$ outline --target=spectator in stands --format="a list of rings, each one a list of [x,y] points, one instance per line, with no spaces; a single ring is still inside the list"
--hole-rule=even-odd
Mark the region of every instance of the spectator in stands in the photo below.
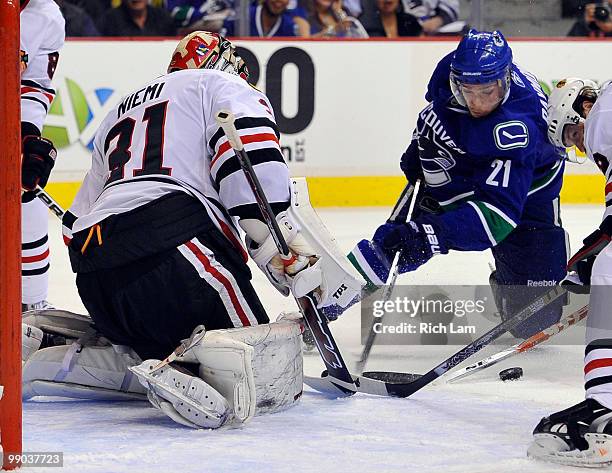
[[[92,19],[83,9],[64,0],[54,0],[58,5],[65,20],[65,33],[66,37],[88,37],[99,36],[99,33]]]
[[[84,10],[94,22],[97,25],[98,20],[111,8],[111,0],[65,0],[65,2],[76,6]]]
[[[605,0],[597,3],[587,3],[583,9],[582,18],[576,21],[569,32],[567,36],[577,36],[606,37],[612,36],[612,0]]]
[[[310,37],[368,37],[367,32],[359,21],[353,17],[349,16],[343,9],[342,4],[342,0],[309,0],[307,5],[308,13],[307,19],[310,26]]]
[[[412,15],[418,19],[421,25],[424,34],[429,35],[437,34],[442,27],[457,21],[459,13],[459,0],[402,0],[405,12]],[[461,23],[456,32],[460,31],[463,26]]]
[[[204,31],[219,32],[223,27],[224,21],[234,14],[234,0],[165,0],[165,6],[173,18],[179,35],[184,36],[195,31]]]
[[[465,26],[464,22],[457,21],[459,10],[459,0],[399,0],[395,1],[389,0],[385,1],[379,0],[363,0],[363,13],[359,18],[370,35],[391,37],[406,36],[419,36],[439,34],[459,34]]]
[[[364,26],[370,37],[386,37],[391,38],[411,36],[420,36],[422,32],[422,27],[416,17],[404,12],[400,5],[400,0],[376,0],[376,13],[369,22],[364,21]]]
[[[342,5],[344,11],[350,16],[357,18],[361,15],[363,9],[361,0],[343,0]]]
[[[164,9],[152,7],[147,4],[147,0],[123,0],[119,7],[109,10],[101,19],[98,26],[100,31],[103,36],[176,36],[176,31],[173,21],[169,13]]]
[[[288,9],[289,0],[264,0],[261,2],[250,6],[250,36],[263,37],[277,37],[308,36],[310,32],[310,26],[304,17],[305,15],[304,11],[299,7],[293,10]],[[222,36],[237,36],[235,29],[235,21],[233,20],[226,20],[223,25]]]

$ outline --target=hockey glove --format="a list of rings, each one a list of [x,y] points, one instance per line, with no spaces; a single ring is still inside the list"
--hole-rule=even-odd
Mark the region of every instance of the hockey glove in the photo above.
[[[300,233],[298,224],[285,212],[280,212],[276,218],[282,233],[293,256],[291,260],[285,261],[281,258],[274,240],[270,234],[260,245],[247,235],[246,240],[248,252],[258,266],[277,290],[286,296],[292,291],[295,297],[301,297],[320,287],[323,282],[321,272],[318,267],[312,267],[317,259],[314,251]]]
[[[27,191],[31,191],[35,190],[37,186],[44,187],[47,183],[52,169],[55,163],[57,152],[52,142],[45,138],[34,135],[28,135],[23,138],[22,145],[22,188]]]
[[[579,272],[574,272],[568,273],[564,279],[559,284],[570,292],[576,294],[588,294],[590,291],[590,275],[592,267],[592,262],[588,268],[588,275],[587,279],[584,279],[584,274],[582,277]],[[587,264],[586,262],[580,262],[579,265],[583,263],[585,267]],[[594,262],[594,256],[593,259]]]
[[[589,285],[592,271],[592,267],[596,257],[602,249],[606,247],[611,242],[612,228],[612,216],[607,216],[598,229],[585,238],[583,241],[584,246],[573,256],[569,260],[567,267],[568,272],[576,272],[584,285]]]
[[[439,242],[432,224],[421,224],[412,221],[406,224],[385,223],[376,230],[372,240],[361,240],[348,256],[350,261],[366,279],[368,283],[366,290],[374,290],[387,282],[392,262],[396,252],[401,251],[398,266],[399,274],[413,271],[430,259],[435,253],[447,253],[446,248]]]
[[[408,222],[404,224],[386,223],[377,229],[372,240],[368,245],[361,241],[359,245],[366,262],[379,278],[375,285],[384,284],[389,277],[389,271],[396,252],[400,252],[398,263],[399,274],[407,273],[413,271],[426,262],[435,254],[449,252],[442,244],[436,235],[436,231],[432,225],[427,223]]]

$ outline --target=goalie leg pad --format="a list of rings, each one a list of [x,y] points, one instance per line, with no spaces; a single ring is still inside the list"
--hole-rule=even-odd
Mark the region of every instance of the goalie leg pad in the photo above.
[[[146,392],[127,368],[141,362],[140,358],[128,347],[112,345],[103,339],[83,340],[67,345],[48,347],[37,351],[24,363],[22,377],[22,397],[27,399],[37,396],[57,396],[81,399],[110,400],[142,400]]]
[[[275,323],[232,329],[208,331],[199,342],[176,360],[181,362],[199,364],[199,378],[184,372],[171,364],[155,370],[158,360],[149,360],[130,369],[147,389],[150,402],[156,407],[178,423],[196,428],[216,428],[231,422],[245,422],[255,415],[279,411],[292,406],[298,401],[302,393],[303,377],[301,343],[302,324],[298,314],[287,314]]]
[[[57,309],[47,309],[43,310],[33,310],[23,313],[22,318],[22,365],[26,362],[31,355],[38,350],[50,346],[70,344],[72,341],[80,338],[91,332],[91,319],[87,316]]]
[[[230,406],[225,398],[202,379],[182,371],[171,365],[167,365],[155,371],[155,367],[160,361],[158,360],[148,360],[139,365],[129,369],[137,375],[140,382],[147,390],[147,396],[152,405],[163,412],[176,422],[189,427],[214,429],[224,425],[230,414]]]
[[[22,366],[28,358],[40,348],[43,338],[43,332],[39,328],[26,324],[22,323]]]
[[[85,335],[91,326],[92,321],[89,316],[78,314],[63,310],[55,309],[41,310],[29,311],[23,314],[22,322],[40,329],[44,332],[56,335],[60,335],[72,339],[77,339]]]
[[[301,347],[301,337],[302,329],[301,318],[296,314],[284,314],[277,322],[255,326],[207,332],[202,342],[192,350],[200,365],[200,376],[226,397],[233,407],[235,417],[237,421],[244,422],[254,415],[259,415],[281,411],[295,405],[301,396],[303,387],[303,363]]]

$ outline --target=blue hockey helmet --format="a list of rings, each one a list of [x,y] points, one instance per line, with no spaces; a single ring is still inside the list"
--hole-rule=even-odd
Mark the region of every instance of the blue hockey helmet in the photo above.
[[[498,81],[504,93],[504,99],[509,94],[511,77],[512,51],[502,33],[498,30],[491,32],[480,32],[475,29],[470,29],[460,42],[454,54],[451,62],[450,85],[454,95],[459,103],[466,105],[461,89],[461,84],[483,84]]]

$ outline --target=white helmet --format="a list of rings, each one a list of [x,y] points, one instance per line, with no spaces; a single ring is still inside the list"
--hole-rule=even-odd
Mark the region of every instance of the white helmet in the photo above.
[[[568,146],[563,142],[563,130],[566,124],[578,124],[584,122],[582,106],[585,100],[595,102],[599,93],[599,90],[596,83],[588,79],[568,78],[560,81],[556,84],[548,99],[548,132],[549,138],[554,145],[558,147],[564,147]]]

